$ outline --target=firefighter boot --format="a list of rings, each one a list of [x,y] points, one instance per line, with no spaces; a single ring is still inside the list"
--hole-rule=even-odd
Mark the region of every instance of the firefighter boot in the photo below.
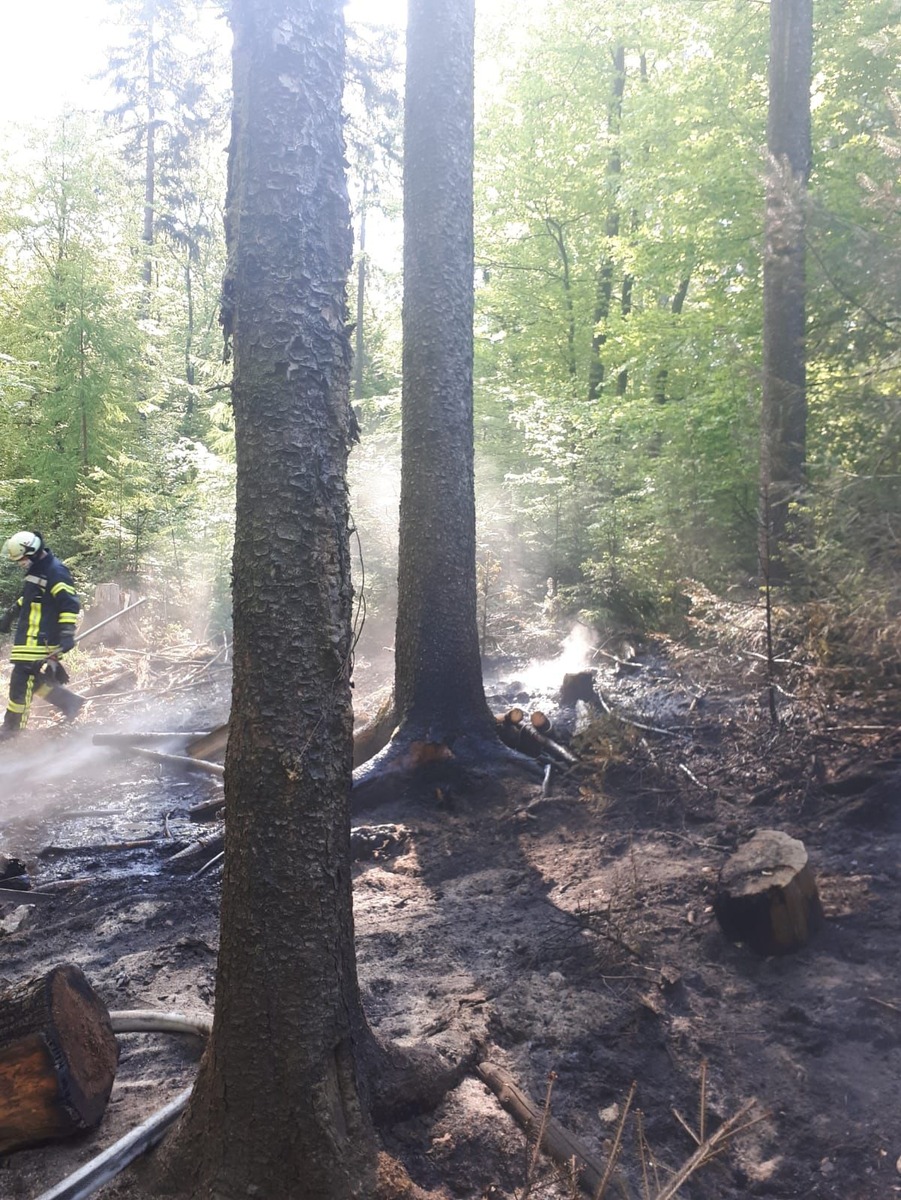
[[[16,736],[21,730],[21,714],[11,712],[7,709],[0,729],[0,742],[10,740]]]

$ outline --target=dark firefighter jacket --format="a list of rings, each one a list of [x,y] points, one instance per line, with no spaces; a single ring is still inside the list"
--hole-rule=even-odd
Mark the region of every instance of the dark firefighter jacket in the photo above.
[[[25,585],[22,595],[0,624],[0,631],[6,632],[18,615],[11,655],[11,662],[31,663],[40,661],[59,650],[61,634],[67,633],[73,635],[80,605],[69,569],[49,551],[40,560],[34,562],[25,578]]]

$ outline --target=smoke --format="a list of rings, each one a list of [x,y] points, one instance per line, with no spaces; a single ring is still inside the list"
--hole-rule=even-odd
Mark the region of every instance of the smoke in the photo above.
[[[598,632],[577,621],[563,640],[560,653],[553,657],[541,660],[533,660],[517,675],[528,691],[547,691],[558,688],[564,676],[592,669],[593,665],[593,652],[599,641]]]
[[[82,785],[87,781],[100,779],[108,762],[108,755],[91,742],[92,730],[71,730],[62,738],[54,732],[26,729],[13,740],[0,745],[0,822],[32,814],[58,803],[55,785],[76,780]]]

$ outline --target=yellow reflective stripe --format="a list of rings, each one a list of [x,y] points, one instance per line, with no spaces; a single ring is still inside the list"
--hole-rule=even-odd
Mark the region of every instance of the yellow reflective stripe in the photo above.
[[[40,604],[36,603],[32,603],[30,609],[26,639],[32,641],[35,639],[39,629],[42,613],[42,608]]]
[[[59,614],[58,619],[58,624],[75,624],[77,620],[77,613],[72,613],[64,612]]]
[[[7,707],[7,710],[13,713],[20,714],[25,712],[27,705],[25,704],[19,704],[9,699]]]
[[[14,646],[11,651],[10,657],[12,662],[19,661],[28,662],[39,661],[58,650],[58,646],[47,646]]]
[[[26,689],[26,693],[23,712],[21,720],[20,727],[24,729],[27,725],[28,715],[31,703],[35,680],[33,675],[28,678]]]
[[[74,595],[75,591],[74,587],[62,581],[54,585],[51,591],[51,595],[56,596],[59,592],[64,591]]]

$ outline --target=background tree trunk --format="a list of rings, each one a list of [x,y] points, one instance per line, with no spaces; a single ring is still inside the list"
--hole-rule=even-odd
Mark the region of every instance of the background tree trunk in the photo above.
[[[395,692],[403,737],[443,743],[469,729],[494,737],[494,721],[484,698],[477,632],[472,374],[473,266],[472,195],[473,131],[473,0],[411,0],[408,20],[405,129],[402,462]]]
[[[234,0],[231,17],[234,30],[234,104],[228,199],[230,256],[226,291],[232,302],[237,470],[237,516],[234,561],[234,678],[225,788],[228,818],[214,1027],[192,1100],[172,1154],[171,1169],[180,1186],[188,1171],[192,1196],[245,1197],[252,1193],[291,1200],[356,1197],[373,1193],[375,1153],[368,1117],[358,1095],[355,1055],[363,1030],[353,943],[348,805],[352,736],[349,680],[351,589],[345,475],[351,423],[346,295],[351,249],[341,118],[344,30],[339,0]]]
[[[605,379],[605,366],[602,356],[607,336],[605,324],[609,320],[613,291],[614,251],[613,241],[619,236],[620,226],[619,188],[622,171],[622,161],[619,141],[622,124],[622,110],[626,78],[625,47],[617,44],[612,53],[613,72],[607,119],[607,133],[610,143],[606,172],[607,180],[608,206],[604,230],[607,241],[604,256],[597,273],[594,316],[595,329],[592,340],[588,387],[588,399],[593,402],[601,395]]]
[[[772,0],[770,7],[770,42],[768,147],[763,288],[764,303],[760,489],[761,501],[761,560],[763,577],[770,583],[785,583],[789,574],[784,550],[798,540],[799,530],[789,506],[800,498],[805,478],[807,402],[806,394],[805,316],[806,312],[805,250],[806,198],[811,156],[810,105],[812,42],[812,0]]]

